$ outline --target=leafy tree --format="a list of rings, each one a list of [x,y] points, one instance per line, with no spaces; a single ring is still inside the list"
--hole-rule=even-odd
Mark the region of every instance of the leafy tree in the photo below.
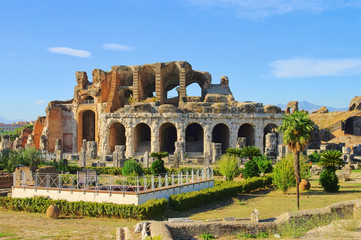
[[[300,164],[299,160],[300,156],[300,152],[304,151],[308,145],[311,139],[314,127],[314,124],[312,120],[310,120],[307,113],[302,111],[296,111],[292,114],[286,114],[283,118],[283,123],[278,129],[280,133],[283,133],[283,142],[288,145],[290,151],[293,152],[294,158],[294,165],[296,181],[297,201],[297,207],[299,210],[299,193],[300,171]]]
[[[0,169],[6,170],[10,173],[15,171],[15,168],[19,165],[30,166],[34,166],[36,167],[43,163],[43,160],[39,151],[34,148],[29,148],[31,149],[26,149],[14,150],[8,149],[4,150],[1,152],[0,161]]]
[[[253,157],[253,159],[257,164],[261,173],[271,173],[273,171],[272,162],[269,158],[269,157],[265,155],[260,155],[262,156]]]
[[[236,177],[240,172],[240,170],[238,166],[238,161],[236,156],[235,155],[231,155],[225,154],[226,155],[222,155],[218,161],[219,170],[222,175],[225,176],[227,181],[232,181],[234,177]]]
[[[230,155],[234,156],[239,157],[241,156],[242,150],[241,148],[227,148],[226,151],[227,154]]]
[[[295,185],[295,180],[296,182],[294,171],[294,166],[293,159],[292,155],[288,155],[283,158],[277,163],[276,164],[273,170],[273,176],[272,174],[273,179],[273,183],[275,184],[278,189],[283,191],[283,193],[286,193],[289,188]]]
[[[258,177],[260,176],[260,171],[257,163],[253,159],[248,161],[247,161],[243,170],[242,169],[243,175],[243,177],[247,179],[247,178]]]
[[[338,167],[343,166],[344,166],[344,162],[341,157],[342,157],[342,153],[340,151],[336,150],[327,150],[321,154],[321,159],[320,157],[319,165],[325,168],[335,172]]]
[[[251,160],[254,158],[252,157],[261,156],[261,154],[260,149],[255,146],[247,146],[243,148],[241,152],[241,157],[246,157],[250,160]]]
[[[152,157],[154,157],[158,159],[158,160],[162,160],[162,158],[164,158],[170,155],[169,154],[168,152],[153,152],[149,155]]]
[[[125,160],[124,167],[122,169],[122,175],[125,176],[141,176],[143,174],[143,170],[140,163],[133,159],[131,159],[126,161]]]

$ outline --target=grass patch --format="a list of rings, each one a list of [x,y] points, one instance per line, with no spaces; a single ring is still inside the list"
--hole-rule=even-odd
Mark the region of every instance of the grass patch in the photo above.
[[[12,233],[1,233],[0,231],[0,238],[9,237],[10,236],[14,236],[14,234]]]
[[[251,238],[265,239],[269,238],[270,234],[266,232],[259,232],[259,233],[255,235],[255,234],[246,233],[242,233],[236,234],[236,238],[239,239],[253,239]]]

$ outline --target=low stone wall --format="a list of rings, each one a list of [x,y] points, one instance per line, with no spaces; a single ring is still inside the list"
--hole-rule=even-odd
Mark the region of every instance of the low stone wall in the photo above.
[[[287,212],[282,214],[276,218],[266,222],[254,222],[242,220],[240,221],[229,221],[207,222],[198,221],[174,223],[175,222],[157,222],[157,224],[164,224],[167,228],[174,239],[194,239],[193,236],[198,236],[204,233],[212,233],[217,238],[228,235],[233,235],[241,232],[252,234],[256,234],[260,232],[266,232],[269,230],[276,230],[281,225],[289,222],[298,221],[306,221],[315,216],[336,216],[340,218],[343,218],[350,214],[359,215],[361,212],[361,199],[359,200],[355,200],[336,203],[323,208],[304,210],[292,212]]]
[[[41,196],[57,200],[77,201],[96,202],[107,202],[119,204],[129,204],[140,205],[151,199],[159,199],[164,198],[169,199],[169,195],[197,191],[202,189],[214,187],[214,180],[206,180],[200,182],[190,183],[182,185],[163,187],[159,189],[142,191],[138,194],[133,192],[127,192],[123,193],[119,191],[101,191],[77,189],[57,188],[50,188],[40,187],[36,188],[32,187],[25,187],[17,186],[12,188],[12,197],[17,198],[21,198]]]

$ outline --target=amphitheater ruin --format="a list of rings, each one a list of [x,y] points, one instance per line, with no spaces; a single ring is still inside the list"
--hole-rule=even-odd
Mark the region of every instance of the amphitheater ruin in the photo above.
[[[37,148],[43,151],[52,153],[60,150],[65,153],[71,153],[76,154],[90,148],[94,152],[94,156],[111,157],[117,152],[127,158],[141,156],[148,152],[167,151],[172,155],[176,152],[181,160],[192,157],[204,160],[214,161],[215,156],[225,152],[228,147],[241,147],[247,145],[254,145],[260,148],[264,153],[276,154],[278,145],[282,139],[273,130],[282,123],[282,110],[276,106],[252,102],[236,102],[229,87],[229,79],[223,75],[219,84],[212,84],[211,73],[193,70],[191,65],[183,60],[173,62],[148,64],[135,66],[112,66],[109,72],[98,69],[92,71],[93,79],[90,83],[86,72],[75,72],[77,84],[74,90],[74,98],[67,101],[51,101],[46,108],[46,116],[37,118],[34,127],[32,143]],[[201,96],[189,96],[186,91],[192,83],[198,85],[201,91]],[[173,97],[168,96],[175,92],[177,96]]]

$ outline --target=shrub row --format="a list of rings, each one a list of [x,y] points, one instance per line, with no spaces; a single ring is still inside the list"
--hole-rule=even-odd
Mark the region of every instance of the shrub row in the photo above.
[[[252,191],[270,186],[272,183],[272,176],[268,175],[264,177],[255,177],[245,181],[241,182],[235,182],[217,181],[214,187],[193,192],[186,193],[182,193],[170,196],[169,201],[170,206],[173,210],[180,211],[191,209],[207,204],[221,200],[237,196],[237,194],[242,193],[248,193]]]
[[[127,204],[101,203],[91,202],[85,202],[81,201],[71,202],[64,200],[53,200],[45,197],[25,198],[20,198],[0,197],[0,207],[1,207],[15,211],[23,211],[30,212],[45,213],[48,207],[52,204],[57,205],[60,210],[61,214],[69,216],[108,217],[126,219],[154,219],[164,215],[165,210],[168,206],[168,203],[166,199],[152,199],[143,204],[138,206]]]

